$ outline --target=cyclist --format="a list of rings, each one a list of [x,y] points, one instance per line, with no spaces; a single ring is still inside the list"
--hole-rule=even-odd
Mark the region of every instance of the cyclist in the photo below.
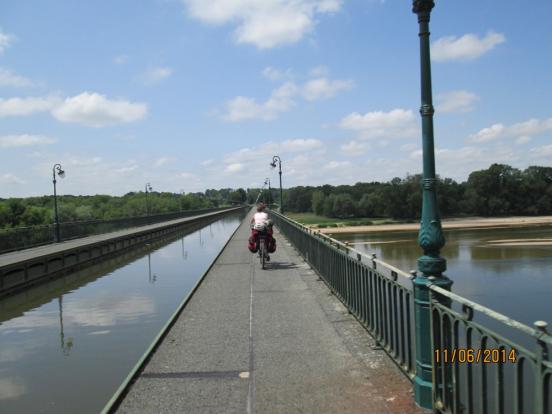
[[[257,244],[258,240],[258,235],[260,231],[266,230],[267,234],[267,251],[274,251],[274,244],[272,224],[268,217],[268,215],[265,211],[266,205],[262,202],[257,205],[257,212],[253,216],[251,220],[251,224],[252,230],[251,236],[249,240],[250,246],[254,243],[255,247],[255,251],[250,248],[252,252],[256,252],[258,248]],[[267,256],[267,261],[269,261],[271,257]]]

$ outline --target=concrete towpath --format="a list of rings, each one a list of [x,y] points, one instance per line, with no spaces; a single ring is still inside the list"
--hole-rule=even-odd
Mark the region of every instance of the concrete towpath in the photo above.
[[[275,232],[278,248],[266,270],[261,270],[256,256],[246,249],[249,227],[247,217],[234,235],[143,370],[118,408],[119,413],[413,413],[423,412],[414,405],[411,383],[397,368],[357,321],[353,318],[279,232]]]

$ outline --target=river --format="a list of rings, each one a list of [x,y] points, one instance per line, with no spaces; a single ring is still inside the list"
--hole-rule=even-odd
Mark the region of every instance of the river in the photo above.
[[[550,298],[552,291],[552,245],[537,244],[536,240],[548,239],[552,241],[552,226],[534,226],[525,228],[501,228],[469,230],[445,230],[446,245],[442,250],[442,255],[447,261],[447,269],[445,273],[453,282],[452,291],[458,294],[530,325],[536,320],[545,320],[552,323],[552,302]],[[417,232],[376,232],[370,233],[336,234],[331,236],[339,240],[353,243],[353,248],[368,254],[375,253],[377,257],[405,271],[416,269],[416,260],[421,254],[421,249],[417,243]],[[521,245],[514,245],[519,240]]]

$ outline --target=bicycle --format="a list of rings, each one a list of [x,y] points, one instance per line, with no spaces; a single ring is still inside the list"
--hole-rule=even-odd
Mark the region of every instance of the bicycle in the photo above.
[[[259,253],[258,251],[260,263],[263,270],[266,268],[266,264],[268,256],[268,252],[266,240],[267,240],[267,233],[266,228],[265,230],[259,231],[258,238],[259,236]]]

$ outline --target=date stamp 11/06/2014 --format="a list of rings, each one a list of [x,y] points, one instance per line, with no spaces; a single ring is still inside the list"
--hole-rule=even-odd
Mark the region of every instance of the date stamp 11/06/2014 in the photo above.
[[[454,348],[450,349],[434,349],[434,360],[437,364],[468,363],[481,363],[485,364],[498,363],[515,363],[517,359],[517,353],[515,349],[507,350],[503,348],[480,349],[464,348]]]

